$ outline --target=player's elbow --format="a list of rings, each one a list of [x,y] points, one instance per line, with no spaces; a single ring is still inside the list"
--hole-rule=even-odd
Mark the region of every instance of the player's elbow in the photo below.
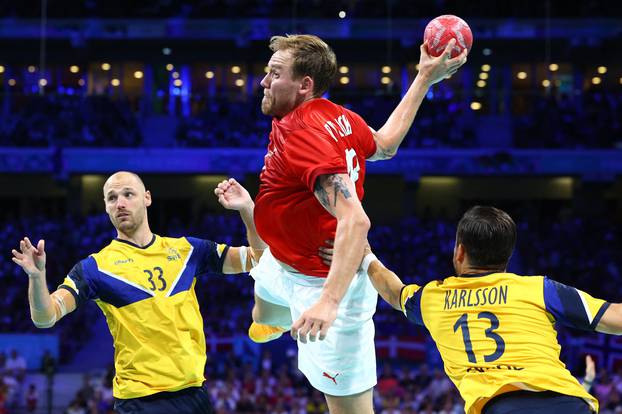
[[[622,335],[622,303],[612,303],[609,307],[605,312],[596,328],[597,331],[599,332],[616,335]]]
[[[371,222],[367,215],[362,211],[357,214],[354,214],[351,220],[351,225],[354,230],[358,233],[364,234],[366,236],[371,227]]]
[[[55,311],[50,313],[38,312],[31,312],[31,319],[35,327],[41,329],[45,329],[53,327],[58,320],[59,319]]]
[[[32,321],[35,327],[39,329],[45,329],[52,328],[55,324],[56,321],[40,322],[36,321],[33,319]]]

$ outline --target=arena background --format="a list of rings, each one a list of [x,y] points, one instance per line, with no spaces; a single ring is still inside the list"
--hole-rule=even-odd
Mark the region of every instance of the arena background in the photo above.
[[[113,347],[103,315],[95,305],[84,307],[48,330],[36,330],[29,319],[26,276],[9,258],[22,236],[47,239],[49,287],[55,288],[75,262],[105,246],[116,234],[103,210],[101,188],[107,175],[120,169],[140,173],[155,199],[149,210],[152,231],[162,235],[191,235],[234,244],[244,244],[244,230],[238,217],[221,209],[212,193],[216,183],[227,176],[237,177],[255,194],[271,121],[259,112],[260,82],[270,53],[266,43],[272,34],[316,33],[334,47],[341,67],[329,97],[361,114],[372,127],[380,127],[415,75],[423,29],[430,19],[441,14],[458,14],[471,25],[475,41],[467,63],[456,75],[431,89],[398,155],[391,161],[369,165],[364,205],[373,223],[369,238],[377,255],[407,281],[421,283],[450,274],[456,220],[472,204],[487,203],[506,209],[519,224],[519,242],[509,269],[521,274],[543,274],[611,301],[621,301],[622,267],[622,5],[613,1],[460,1],[220,0],[169,1],[26,0],[0,3],[0,247],[3,259],[0,263],[0,413],[110,413]],[[208,344],[206,373],[218,413],[323,413],[327,408],[297,370],[295,343],[288,337],[260,347],[246,339],[252,301],[252,280],[247,276],[209,276],[197,282]],[[374,400],[378,413],[461,413],[462,401],[442,371],[442,364],[428,336],[380,301],[376,316],[379,381]],[[564,361],[577,377],[584,376],[584,354],[593,354],[599,371],[592,391],[599,398],[603,412],[622,412],[622,342],[618,338],[559,329]]]

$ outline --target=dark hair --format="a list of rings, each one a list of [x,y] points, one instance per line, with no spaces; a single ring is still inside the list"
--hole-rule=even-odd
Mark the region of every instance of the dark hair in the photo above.
[[[486,206],[474,206],[463,215],[458,225],[456,239],[458,244],[462,244],[468,256],[469,262],[472,266],[483,268],[493,268],[506,267],[515,247],[517,235],[515,223],[507,213],[497,208]]]
[[[314,88],[313,95],[318,98],[325,92],[336,75],[337,71],[337,66],[336,57],[332,49],[323,41],[318,37],[314,35],[288,35],[284,36],[273,36],[270,41],[270,49],[274,52],[281,50],[291,50],[293,58],[293,64],[292,69],[294,79],[299,79],[305,76],[310,76],[314,81]]]

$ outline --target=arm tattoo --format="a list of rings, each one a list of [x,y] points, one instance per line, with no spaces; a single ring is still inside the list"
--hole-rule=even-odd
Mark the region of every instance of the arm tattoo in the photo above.
[[[340,193],[347,199],[352,197],[351,193],[343,179],[340,175],[335,174],[317,178],[315,185],[314,193],[324,208],[332,214],[333,210],[332,207],[336,206],[338,194]],[[333,188],[333,193],[334,201],[332,206],[331,205],[327,188],[331,187]]]
[[[350,198],[351,194],[347,186],[344,182],[342,177],[338,175],[332,175],[328,177],[327,182],[330,186],[331,183],[334,187],[334,203],[333,207],[335,207],[337,203],[337,196],[340,191],[346,199]]]
[[[332,210],[330,207],[330,202],[328,198],[328,194],[324,188],[323,187],[321,181],[321,177],[317,179],[316,179],[314,191],[315,195],[318,200],[327,211],[332,212]]]

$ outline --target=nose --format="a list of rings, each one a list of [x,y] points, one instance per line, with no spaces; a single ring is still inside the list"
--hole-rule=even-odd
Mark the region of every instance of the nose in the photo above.
[[[117,209],[126,209],[126,201],[123,197],[119,197],[117,200],[116,205]]]
[[[269,73],[264,76],[265,77],[261,80],[260,84],[262,87],[268,89],[270,86],[270,73]]]

